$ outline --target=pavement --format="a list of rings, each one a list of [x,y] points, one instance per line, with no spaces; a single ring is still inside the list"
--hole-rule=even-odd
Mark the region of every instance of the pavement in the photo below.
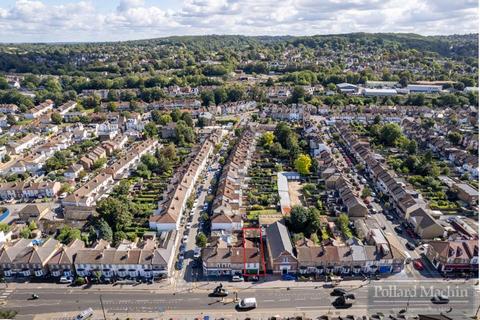
[[[337,315],[354,314],[358,316],[381,312],[388,314],[396,314],[402,309],[408,309],[408,315],[420,312],[445,312],[452,308],[457,312],[464,312],[466,316],[474,314],[479,302],[474,300],[473,281],[399,281],[382,280],[373,282],[359,281],[342,283],[340,287],[355,295],[355,303],[349,309],[337,309],[331,305],[335,298],[330,295],[331,289],[323,288],[322,283],[277,281],[278,283],[265,282],[256,284],[244,283],[248,287],[241,287],[236,283],[222,283],[231,294],[224,299],[207,296],[216,283],[208,283],[186,290],[178,288],[168,290],[145,286],[105,287],[75,288],[58,286],[37,288],[14,286],[0,290],[0,301],[5,309],[18,311],[17,319],[70,319],[87,308],[95,310],[94,319],[110,319],[123,318],[138,319],[143,318],[160,319],[172,317],[176,319],[191,319],[204,316],[221,317],[228,319],[263,318],[276,315],[317,317],[324,314]],[[450,303],[445,305],[437,305],[430,303],[431,293],[424,296],[409,298],[398,296],[394,298],[376,298],[372,293],[380,290],[387,291],[393,284],[398,292],[410,290],[414,287],[437,288],[444,290],[448,288],[457,288],[468,290],[468,296],[450,294]],[[235,298],[253,297],[257,298],[258,308],[247,312],[240,312],[235,309]],[[39,300],[30,300],[33,291],[40,296]]]

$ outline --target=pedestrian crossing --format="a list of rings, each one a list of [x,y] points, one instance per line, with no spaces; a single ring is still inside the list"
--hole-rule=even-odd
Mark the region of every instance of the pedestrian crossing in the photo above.
[[[13,293],[13,290],[11,289],[6,289],[0,292],[0,304],[4,304],[6,299]]]

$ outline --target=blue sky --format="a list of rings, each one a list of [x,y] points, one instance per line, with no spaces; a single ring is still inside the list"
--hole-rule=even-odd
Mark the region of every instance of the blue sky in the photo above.
[[[0,0],[0,42],[114,41],[150,38],[175,35],[226,34],[262,35],[304,35],[361,32],[410,32],[427,35],[442,34],[461,34],[478,32],[478,0],[279,0],[63,0]]]

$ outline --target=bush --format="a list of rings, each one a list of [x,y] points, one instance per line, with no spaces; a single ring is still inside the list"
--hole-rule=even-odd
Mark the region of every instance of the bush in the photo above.
[[[77,277],[75,280],[74,285],[79,286],[85,285],[86,283],[86,281],[84,277]]]
[[[0,310],[0,318],[5,319],[14,319],[17,314],[17,311],[13,310]]]

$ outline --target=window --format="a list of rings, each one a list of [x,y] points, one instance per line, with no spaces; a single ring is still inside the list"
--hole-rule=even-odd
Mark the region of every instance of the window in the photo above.
[[[283,257],[282,262],[285,263],[289,263],[289,261],[288,257]]]

